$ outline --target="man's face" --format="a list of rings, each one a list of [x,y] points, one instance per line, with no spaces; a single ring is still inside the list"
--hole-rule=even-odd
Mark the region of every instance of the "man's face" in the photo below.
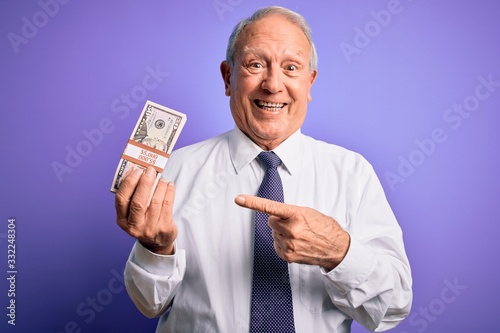
[[[310,71],[309,65],[311,48],[308,41],[301,29],[280,15],[270,15],[247,26],[239,36],[235,49],[234,64],[232,68],[224,61],[221,65],[221,71],[225,83],[226,95],[230,97],[230,104],[231,112],[237,126],[260,147],[267,150],[272,150],[302,126],[307,112],[307,104],[311,99],[310,90],[317,74],[316,70]]]

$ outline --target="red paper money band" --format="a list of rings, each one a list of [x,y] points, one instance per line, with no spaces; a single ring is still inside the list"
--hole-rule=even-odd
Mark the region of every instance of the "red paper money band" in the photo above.
[[[167,162],[170,155],[169,154],[138,142],[133,140],[129,140],[127,145],[122,155],[122,158],[144,167],[153,166],[157,172],[161,173],[165,167]]]

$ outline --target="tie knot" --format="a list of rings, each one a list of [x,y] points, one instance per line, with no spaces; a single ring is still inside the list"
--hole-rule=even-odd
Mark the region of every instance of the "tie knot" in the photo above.
[[[270,151],[262,151],[258,156],[259,160],[265,165],[266,169],[273,168],[277,168],[282,162],[281,160],[274,152]]]

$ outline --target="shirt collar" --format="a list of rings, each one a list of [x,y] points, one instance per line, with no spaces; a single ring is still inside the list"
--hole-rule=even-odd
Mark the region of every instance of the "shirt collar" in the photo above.
[[[232,163],[237,174],[245,166],[254,160],[262,150],[262,149],[246,136],[239,128],[235,127],[229,135],[229,151]],[[301,130],[299,129],[277,147],[273,150],[280,158],[286,170],[291,174],[298,171],[300,164],[300,157],[303,155],[302,150]]]

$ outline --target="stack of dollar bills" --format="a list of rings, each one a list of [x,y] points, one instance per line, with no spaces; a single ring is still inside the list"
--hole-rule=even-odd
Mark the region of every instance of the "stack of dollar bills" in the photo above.
[[[124,176],[130,171],[137,169],[145,170],[149,166],[154,167],[157,173],[154,189],[159,180],[170,155],[187,119],[187,115],[150,101],[146,101],[145,105],[122,155],[114,176],[111,188],[111,192],[115,193],[118,189]]]

